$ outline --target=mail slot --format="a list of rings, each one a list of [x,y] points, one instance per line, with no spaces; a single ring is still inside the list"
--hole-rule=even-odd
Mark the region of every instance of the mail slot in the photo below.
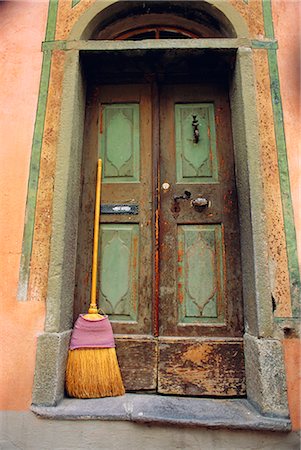
[[[127,214],[133,215],[137,215],[139,211],[138,210],[138,205],[136,204],[102,204],[101,207],[101,214],[124,214],[129,215]]]

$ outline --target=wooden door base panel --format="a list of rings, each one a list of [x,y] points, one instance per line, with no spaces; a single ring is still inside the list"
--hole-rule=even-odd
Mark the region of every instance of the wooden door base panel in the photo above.
[[[246,396],[243,343],[242,340],[210,340],[206,341],[192,340],[179,341],[178,339],[166,338],[159,338],[158,392],[164,394],[180,395],[215,396]]]
[[[158,343],[156,339],[148,336],[118,337],[115,336],[116,348],[118,360],[120,367],[125,388],[128,391],[140,391],[138,390],[148,391],[155,390],[157,386],[157,369],[158,347]]]

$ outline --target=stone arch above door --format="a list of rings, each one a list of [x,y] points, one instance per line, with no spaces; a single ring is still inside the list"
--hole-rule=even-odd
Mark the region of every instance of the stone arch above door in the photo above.
[[[172,13],[173,17],[183,18],[189,9],[195,11],[195,17],[191,17],[191,22],[200,23],[203,27],[209,25],[212,29],[216,28],[219,33],[216,37],[233,38],[244,38],[249,36],[248,28],[243,18],[238,12],[230,3],[212,0],[207,1],[177,2],[177,14]],[[100,28],[104,28],[109,24],[115,22],[115,17],[119,16],[124,17],[124,13],[129,10],[137,10],[137,14],[143,13],[143,9],[138,6],[143,2],[111,1],[104,2],[96,1],[80,16],[72,28],[68,38],[69,40],[90,39],[95,39]],[[166,3],[167,6],[168,2],[154,2],[152,1],[148,3],[156,10],[159,4],[162,12]],[[144,10],[148,7],[146,2],[144,2]],[[206,21],[202,21],[202,15],[205,20]]]
[[[52,240],[50,258],[45,333],[39,337],[33,403],[38,404],[48,404],[55,405],[64,395],[64,369],[72,319],[78,213],[78,207],[85,93],[84,83],[80,69],[80,51],[109,51],[100,43],[99,47],[79,41],[79,46],[72,47],[72,41],[81,38],[89,38],[99,19],[104,2],[96,2],[81,18],[70,33],[70,46],[66,54],[63,95],[54,190]],[[259,149],[252,60],[252,51],[249,44],[239,48],[239,43],[227,38],[216,44],[215,50],[234,48],[236,53],[236,62],[232,80],[231,101],[233,130],[242,234],[242,252],[245,301],[246,334],[245,339],[247,370],[247,390],[249,398],[265,412],[286,415],[286,401],[283,375],[280,383],[271,386],[275,393],[271,401],[266,387],[275,380],[265,377],[273,365],[273,370],[283,374],[283,367],[280,362],[276,368],[268,359],[281,360],[281,346],[277,341],[270,339],[272,332],[272,313],[267,262],[266,243],[263,216],[262,187],[260,181]],[[238,37],[246,37],[246,27],[236,11],[231,6]],[[205,2],[211,5],[217,3],[230,14],[225,2]],[[187,51],[191,47],[184,43],[178,44],[182,51]],[[109,47],[117,51],[124,49],[119,42],[119,47]],[[200,42],[199,49],[209,44]]]

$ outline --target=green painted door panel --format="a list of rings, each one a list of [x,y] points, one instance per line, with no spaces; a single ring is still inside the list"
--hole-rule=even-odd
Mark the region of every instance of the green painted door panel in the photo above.
[[[138,301],[138,285],[139,267],[137,263],[139,259],[139,226],[136,224],[101,224],[100,252],[99,261],[101,261],[100,267],[99,286],[99,302],[102,309],[108,314],[112,320],[119,320],[136,321],[137,317]]]
[[[222,232],[222,226],[219,224],[209,224],[207,225],[178,225],[178,281],[177,291],[179,306],[179,323],[208,322],[212,323],[214,322],[223,323],[223,306],[222,302],[223,298],[223,254],[224,246]]]
[[[199,104],[175,104],[175,111],[176,150],[176,164],[177,182],[182,183],[188,182],[191,183],[212,183],[218,181],[218,168],[216,150],[216,139],[214,109],[214,105],[209,103],[201,103]],[[196,120],[199,136],[199,141],[195,143],[192,124],[193,120]]]
[[[103,160],[103,183],[111,183],[138,182],[140,178],[140,150],[139,146],[140,142],[139,131],[139,104],[118,103],[120,104],[102,104],[100,114],[100,126],[101,130],[100,139],[100,156]]]

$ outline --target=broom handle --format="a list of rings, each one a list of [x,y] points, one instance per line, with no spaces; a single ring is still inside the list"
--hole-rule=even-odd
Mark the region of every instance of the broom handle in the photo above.
[[[102,160],[100,159],[98,160],[97,171],[96,196],[95,206],[94,227],[93,257],[92,262],[92,278],[90,306],[88,312],[90,314],[94,314],[98,312],[97,308],[96,297],[97,277],[98,255],[99,228],[100,210],[101,183],[102,169]]]

